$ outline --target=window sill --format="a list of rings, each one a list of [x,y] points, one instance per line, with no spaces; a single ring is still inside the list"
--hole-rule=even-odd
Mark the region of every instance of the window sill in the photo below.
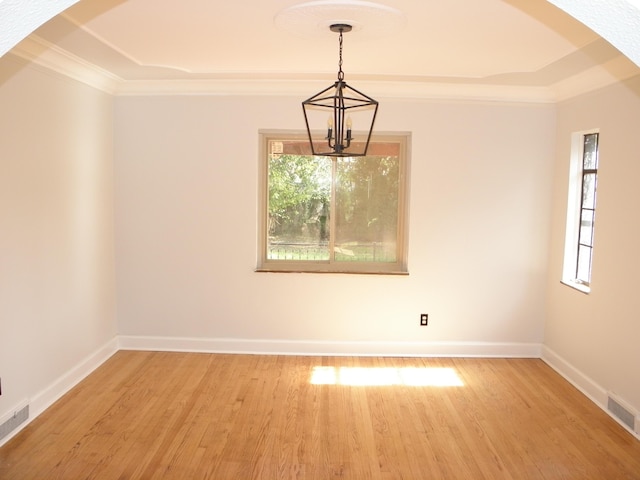
[[[402,276],[408,276],[410,272],[406,271],[352,271],[330,270],[314,270],[294,269],[296,268],[288,269],[258,268],[254,270],[257,273],[292,273],[315,274],[340,274],[363,275],[379,275]]]
[[[590,293],[590,286],[588,286],[583,284],[568,280],[561,280],[561,283],[565,285],[581,292],[581,293],[588,294]]]

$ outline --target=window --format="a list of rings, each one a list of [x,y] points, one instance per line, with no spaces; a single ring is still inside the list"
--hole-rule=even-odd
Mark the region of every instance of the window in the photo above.
[[[574,134],[572,144],[572,151],[565,246],[565,253],[563,275],[563,282],[586,293],[590,292],[596,205],[596,193],[599,155],[599,134],[596,130]]]
[[[311,155],[307,134],[285,134],[281,133],[261,133],[260,228],[258,271],[369,273],[384,273],[391,274],[407,272],[407,208],[408,134],[372,136],[367,157],[324,157]]]

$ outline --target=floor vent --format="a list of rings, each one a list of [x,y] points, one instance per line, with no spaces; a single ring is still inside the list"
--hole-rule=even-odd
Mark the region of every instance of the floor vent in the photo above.
[[[631,431],[635,431],[635,420],[636,414],[631,408],[627,406],[620,400],[611,394],[608,394],[608,400],[607,407],[609,411],[625,425],[628,426]]]
[[[9,418],[0,425],[0,441],[9,434],[22,423],[29,418],[29,406],[28,404],[20,409],[15,411]]]

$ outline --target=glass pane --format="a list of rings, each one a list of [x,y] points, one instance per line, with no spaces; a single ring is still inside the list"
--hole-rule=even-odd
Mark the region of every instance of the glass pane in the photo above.
[[[582,189],[583,201],[582,208],[594,209],[596,200],[596,174],[595,173],[591,174],[587,174],[583,175],[583,184]]]
[[[337,159],[335,239],[335,261],[370,262],[397,262],[398,193],[399,171],[399,159],[397,155],[376,155],[364,157],[343,158]]]
[[[598,135],[599,134],[595,133],[584,135],[584,144],[583,163],[584,169],[597,169],[598,159]]]
[[[581,215],[580,232],[579,243],[584,245],[593,246],[594,217],[595,212],[592,210],[582,210]]]
[[[578,250],[577,269],[576,279],[586,284],[590,284],[591,268],[591,256],[592,248],[585,246],[580,245]]]
[[[331,160],[325,157],[315,157],[308,155],[286,153],[293,149],[284,149],[280,146],[273,150],[285,152],[269,154],[268,179],[267,260],[294,260],[325,261],[329,260],[329,218],[331,191]]]

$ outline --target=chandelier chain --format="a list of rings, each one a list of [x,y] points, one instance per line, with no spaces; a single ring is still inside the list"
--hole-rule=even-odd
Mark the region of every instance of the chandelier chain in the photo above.
[[[339,33],[339,63],[338,80],[341,81],[344,79],[344,73],[342,69],[343,59],[342,60],[343,42],[343,30],[341,29]]]

